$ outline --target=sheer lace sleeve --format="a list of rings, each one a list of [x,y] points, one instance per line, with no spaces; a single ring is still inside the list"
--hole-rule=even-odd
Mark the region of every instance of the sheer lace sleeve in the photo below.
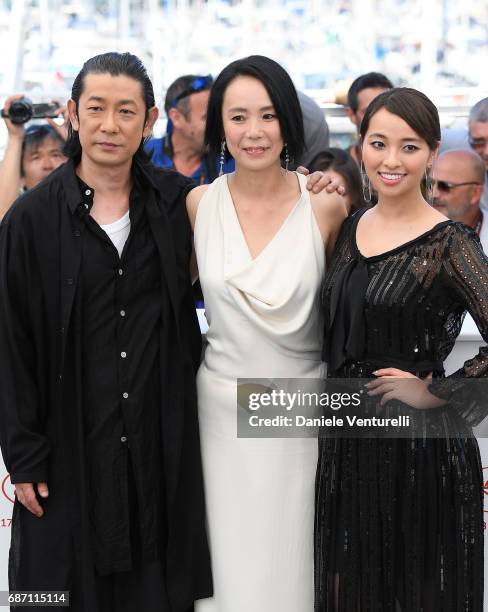
[[[484,253],[477,235],[469,228],[461,224],[453,224],[446,247],[443,269],[448,283],[460,305],[470,313],[475,321],[484,341],[488,343],[488,258]],[[430,387],[431,392],[437,396],[447,400],[458,410],[469,425],[476,426],[488,413],[488,377],[488,346],[483,346],[477,354],[463,364],[461,368],[446,378],[434,380]],[[466,381],[469,379],[487,378],[482,381]]]

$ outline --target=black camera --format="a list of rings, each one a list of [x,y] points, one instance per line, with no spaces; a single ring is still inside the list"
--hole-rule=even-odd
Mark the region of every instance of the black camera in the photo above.
[[[56,111],[60,108],[57,102],[33,104],[29,99],[24,97],[11,103],[8,113],[2,108],[1,116],[5,118],[9,118],[13,124],[20,125],[25,123],[32,119],[46,118],[48,117],[52,118],[57,117]]]

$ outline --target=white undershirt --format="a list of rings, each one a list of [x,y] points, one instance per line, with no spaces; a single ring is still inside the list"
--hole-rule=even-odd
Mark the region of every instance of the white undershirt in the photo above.
[[[129,209],[124,215],[124,216],[112,223],[100,226],[108,236],[117,250],[120,258],[121,257],[123,249],[130,232],[130,222]]]

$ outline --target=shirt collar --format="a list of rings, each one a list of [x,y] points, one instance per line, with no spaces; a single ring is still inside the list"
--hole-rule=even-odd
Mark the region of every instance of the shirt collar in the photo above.
[[[62,180],[68,205],[72,214],[78,211],[78,213],[85,213],[90,211],[93,204],[94,189],[83,181],[78,177],[75,170],[78,160],[69,159],[63,167]],[[138,160],[134,160],[131,169],[133,181],[133,188],[131,194],[131,198],[145,191],[149,188],[158,189],[150,172],[150,164],[144,164]]]

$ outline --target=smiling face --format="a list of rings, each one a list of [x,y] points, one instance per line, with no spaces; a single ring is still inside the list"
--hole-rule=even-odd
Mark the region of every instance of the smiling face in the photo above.
[[[84,156],[99,165],[113,167],[130,164],[143,138],[149,135],[158,114],[156,108],[148,109],[147,118],[141,83],[125,75],[95,74],[90,73],[85,76],[82,93],[80,97],[77,110],[73,99],[68,102],[69,115],[74,130],[78,131],[79,138]]]
[[[380,197],[397,197],[420,192],[420,184],[425,174],[426,166],[432,164],[434,156],[427,143],[401,118],[381,107],[371,118],[368,129],[365,135],[362,150],[362,156],[366,172],[374,188],[378,193]]]
[[[256,171],[260,171],[276,164],[280,166],[280,155],[284,145],[279,122],[267,90],[261,82],[253,77],[239,76],[230,83],[225,91],[222,108],[222,115],[224,131],[228,150],[235,159],[236,166]]]

